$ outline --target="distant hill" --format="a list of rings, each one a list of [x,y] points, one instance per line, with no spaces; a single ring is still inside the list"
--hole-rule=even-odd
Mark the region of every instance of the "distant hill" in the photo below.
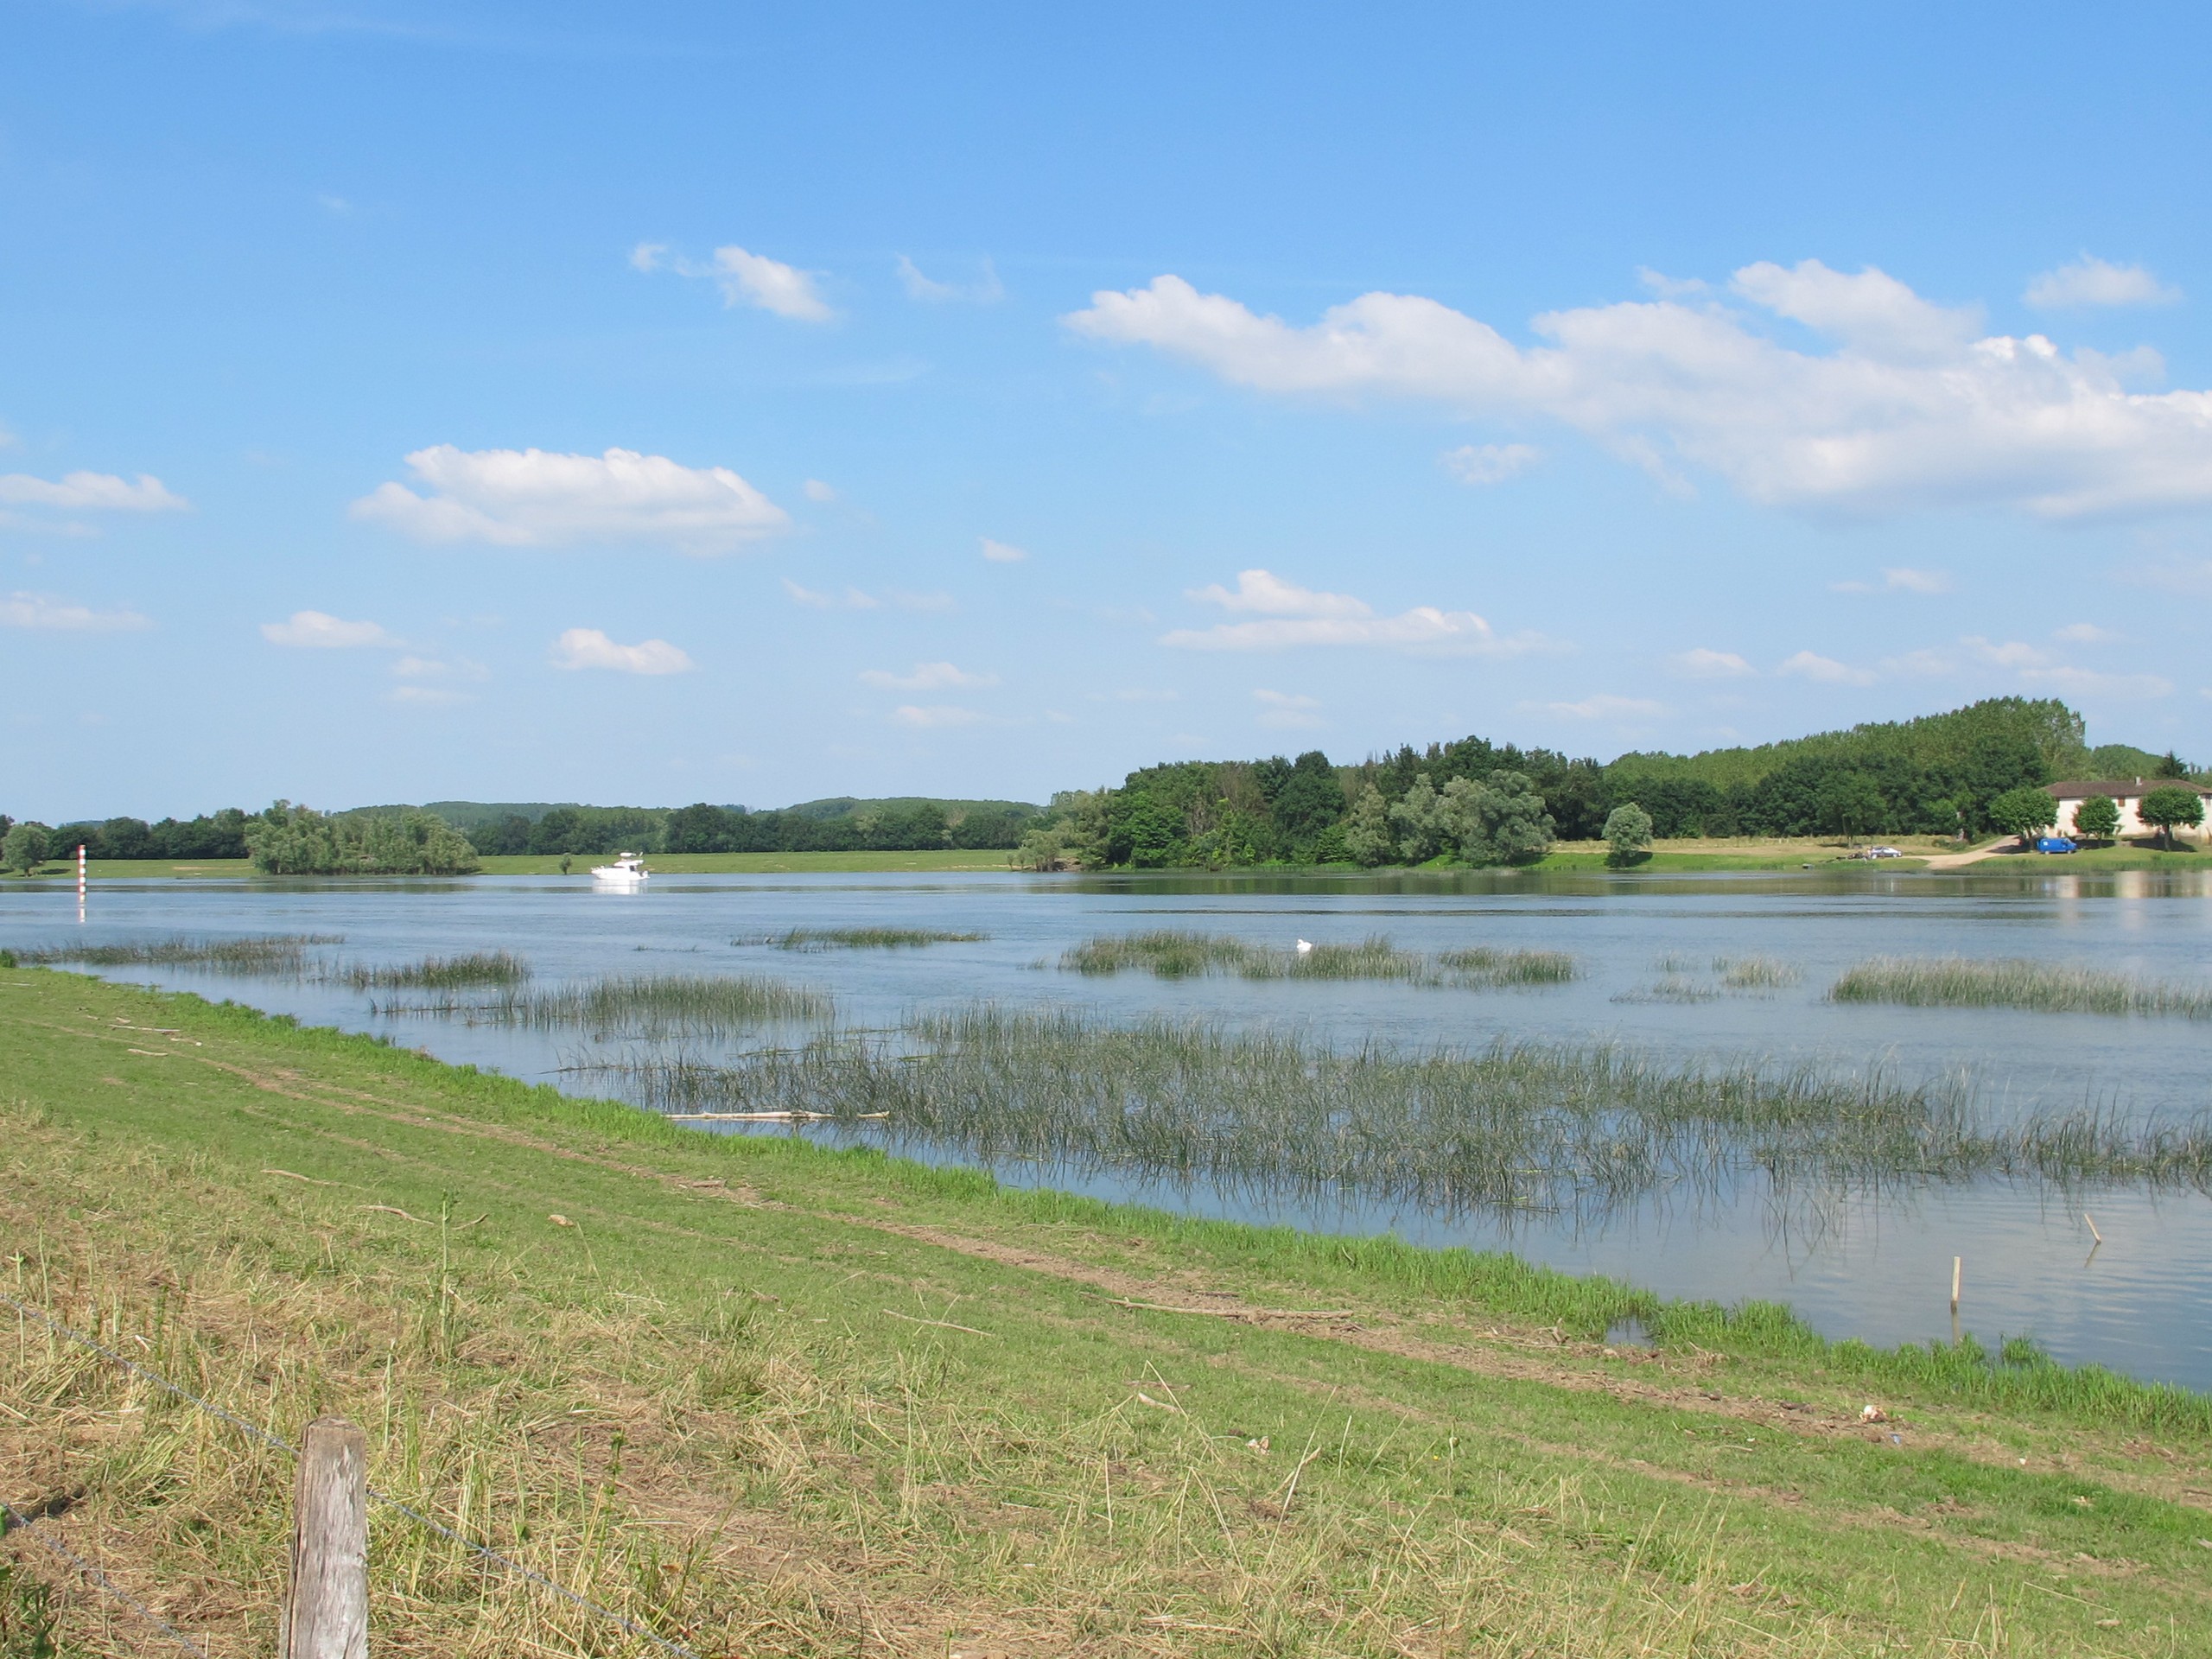
[[[827,798],[778,809],[787,816],[815,820],[825,820],[853,816],[865,810],[879,813],[906,810],[930,805],[944,810],[949,817],[979,811],[1010,811],[1021,814],[1037,814],[1043,810],[1035,804],[995,799],[963,799],[946,798]],[[725,807],[726,811],[743,810]]]
[[[717,804],[721,810],[734,813],[768,810],[809,820],[825,821],[870,811],[880,813],[934,805],[951,818],[981,810],[1009,811],[1030,816],[1042,811],[1038,804],[1009,800],[941,798],[860,798],[839,797],[810,801],[779,809],[749,809],[735,804]],[[592,809],[575,802],[498,803],[453,800],[426,802],[419,807],[400,803],[356,807],[334,817],[391,816],[418,810],[433,813],[464,832],[515,816],[534,824],[554,810],[630,810],[662,813],[675,810],[671,807]]]

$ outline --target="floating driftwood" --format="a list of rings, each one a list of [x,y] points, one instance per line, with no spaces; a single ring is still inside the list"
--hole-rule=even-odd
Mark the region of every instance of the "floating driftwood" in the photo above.
[[[857,1121],[882,1121],[891,1116],[888,1112],[853,1115],[850,1118],[836,1113],[799,1110],[773,1110],[759,1112],[664,1113],[664,1117],[676,1122],[762,1122]]]

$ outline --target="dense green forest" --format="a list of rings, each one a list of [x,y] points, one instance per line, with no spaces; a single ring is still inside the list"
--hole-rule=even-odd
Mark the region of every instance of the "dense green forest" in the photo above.
[[[1338,765],[1318,749],[1294,758],[1167,763],[1130,772],[1120,785],[1060,794],[1046,810],[1013,801],[832,798],[765,810],[701,803],[677,809],[457,801],[360,808],[326,817],[281,802],[256,816],[234,808],[185,821],[121,817],[64,824],[44,834],[56,858],[84,843],[96,859],[254,859],[270,870],[458,870],[482,855],[1014,849],[1033,868],[1217,868],[1275,863],[1520,863],[1541,857],[1554,840],[1595,841],[1617,807],[1640,807],[1656,836],[1980,835],[1993,830],[1990,804],[2007,790],[2070,778],[2196,777],[2181,760],[2122,745],[2088,747],[2082,717],[2061,702],[2006,697],[1905,721],[1869,724],[1781,742],[1683,755],[1630,752],[1609,763],[1470,737]]]
[[[2007,790],[2077,776],[2189,775],[2183,762],[2125,746],[2088,748],[2081,716],[2062,702],[2006,697],[1908,721],[1871,724],[1774,744],[1690,754],[1628,753],[1608,764],[1472,737],[1337,766],[1319,750],[1290,759],[1171,763],[1132,772],[1119,786],[1060,795],[1020,847],[1022,861],[1039,868],[1216,868],[1271,862],[1404,864],[1443,858],[1471,864],[1529,862],[1555,840],[1596,841],[1615,808],[1634,804],[1649,814],[1656,836],[1980,835],[1993,830],[1989,805]]]

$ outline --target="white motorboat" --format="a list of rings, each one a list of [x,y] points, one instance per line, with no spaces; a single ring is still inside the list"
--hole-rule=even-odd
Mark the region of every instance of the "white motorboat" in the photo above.
[[[613,863],[593,868],[591,874],[595,884],[620,887],[637,887],[649,878],[650,872],[644,867],[643,855],[618,852]]]

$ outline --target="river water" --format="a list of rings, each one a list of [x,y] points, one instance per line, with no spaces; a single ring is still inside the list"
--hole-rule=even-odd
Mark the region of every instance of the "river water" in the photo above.
[[[14,946],[284,932],[343,935],[333,955],[368,964],[499,948],[524,955],[542,982],[632,972],[763,973],[832,991],[845,1024],[889,1026],[912,1011],[976,1001],[1084,1007],[1116,1020],[1160,1014],[1296,1029],[1333,1044],[1482,1046],[1495,1039],[1613,1040],[1677,1061],[1758,1058],[1915,1082],[1965,1077],[1993,1118],[2094,1106],[2178,1122],[2212,1109],[2212,1020],[1831,1004],[1825,992],[1846,967],[1875,955],[2029,957],[2212,988],[2212,879],[2187,874],[2037,872],[1636,875],[1486,872],[1365,877],[1035,877],[1014,874],[658,876],[639,893],[597,892],[582,877],[357,883],[125,881],[98,885],[81,923],[73,889],[35,884],[0,892],[0,945]],[[1189,1211],[1516,1251],[1568,1270],[1604,1272],[1671,1296],[1784,1300],[1825,1332],[1886,1344],[1949,1338],[1951,1260],[1964,1258],[1963,1326],[1986,1341],[2027,1334],[2056,1357],[2212,1389],[2212,1199],[2195,1192],[2057,1191],[2001,1182],[1781,1198],[1751,1183],[1719,1194],[1662,1196],[1602,1216],[1427,1212],[1356,1199],[1286,1199],[1055,1171],[1052,1183]],[[1414,951],[1481,945],[1569,951],[1582,976],[1567,986],[1481,991],[1369,982],[1084,977],[1057,968],[1061,951],[1092,935],[1163,927],[1217,931],[1264,944],[1354,942],[1379,932]],[[605,1084],[569,1071],[589,1037],[372,1012],[370,995],[333,985],[132,967],[112,976],[237,1000],[588,1093]],[[916,950],[791,952],[760,942],[789,928],[912,926],[983,932],[988,939]],[[1750,955],[1788,964],[1802,982],[1753,995],[1723,991],[1709,964]],[[1041,1179],[1020,1165],[996,1172],[1011,1182]]]

